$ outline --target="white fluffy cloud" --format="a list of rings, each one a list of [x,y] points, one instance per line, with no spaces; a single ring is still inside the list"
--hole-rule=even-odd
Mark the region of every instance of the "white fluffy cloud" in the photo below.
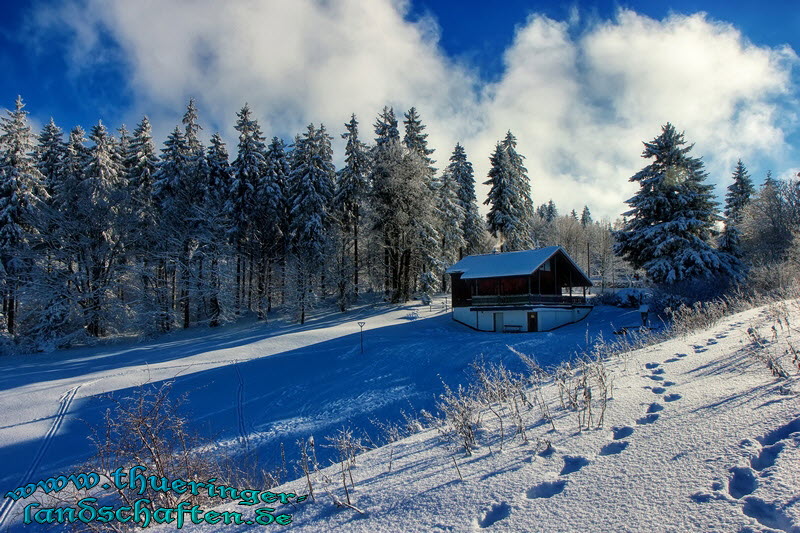
[[[127,1],[78,0],[37,17],[43,28],[57,20],[75,30],[71,59],[74,68],[92,68],[93,60],[108,53],[103,44],[109,37],[118,44],[134,100],[128,122],[147,112],[164,131],[178,119],[189,96],[197,98],[207,129],[220,128],[231,140],[235,112],[246,100],[254,108],[267,135],[292,136],[310,122],[324,122],[336,138],[352,111],[359,116],[364,137],[371,138],[373,118],[384,105],[393,105],[398,114],[414,104],[427,125],[440,167],[444,166],[456,140],[465,144],[480,182],[484,180],[492,147],[510,128],[518,138],[520,151],[526,156],[536,204],[552,199],[566,210],[588,204],[595,214],[616,217],[633,190],[626,179],[641,166],[641,141],[655,137],[669,120],[696,143],[695,155],[703,155],[715,180],[725,185],[736,157],[778,159],[787,155],[786,137],[793,127],[794,96],[789,75],[798,58],[791,49],[760,47],[748,42],[734,26],[714,21],[703,14],[672,15],[660,22],[623,9],[613,19],[578,28],[578,15],[564,23],[534,14],[519,28],[505,56],[505,72],[492,85],[481,82],[468,67],[449,59],[438,46],[438,26],[430,19],[408,22],[406,3],[388,0],[286,1],[264,0],[221,2],[215,0]]]

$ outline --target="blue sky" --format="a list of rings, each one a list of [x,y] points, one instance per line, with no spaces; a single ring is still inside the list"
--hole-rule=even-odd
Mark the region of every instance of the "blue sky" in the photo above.
[[[445,162],[455,142],[464,143],[482,181],[493,144],[510,128],[517,136],[529,168],[536,204],[554,198],[563,211],[589,204],[594,213],[615,218],[632,191],[626,179],[641,166],[641,141],[653,138],[667,119],[686,132],[722,193],[736,159],[741,156],[758,181],[769,168],[779,175],[793,175],[799,168],[796,80],[800,9],[789,2],[528,2],[508,0],[499,8],[486,2],[361,0],[280,2],[271,0],[139,2],[87,0],[13,2],[0,19],[1,106],[11,106],[17,93],[23,96],[36,126],[52,116],[66,131],[78,123],[87,128],[100,119],[114,129],[124,122],[131,129],[144,113],[153,121],[159,141],[179,120],[188,97],[197,97],[206,136],[219,129],[230,143],[235,111],[247,100],[255,110],[267,134],[290,138],[308,122],[324,122],[337,139],[351,111],[359,115],[365,137],[376,113],[387,103],[402,111],[415,104],[428,126],[437,160]]]

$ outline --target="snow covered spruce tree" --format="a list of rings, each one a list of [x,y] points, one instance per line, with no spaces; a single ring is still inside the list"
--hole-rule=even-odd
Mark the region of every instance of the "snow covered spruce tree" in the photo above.
[[[210,328],[220,325],[223,315],[223,289],[221,275],[222,263],[230,253],[228,236],[230,229],[230,220],[225,208],[233,181],[227,148],[219,133],[213,133],[206,153],[207,177],[208,187],[205,193],[205,203],[208,220],[210,239],[208,244],[209,272],[208,317]]]
[[[269,150],[264,150],[264,172],[256,182],[255,209],[252,215],[253,220],[252,227],[255,260],[254,264],[256,280],[255,294],[256,298],[255,310],[261,320],[265,320],[272,307],[272,296],[275,264],[279,261],[279,255],[282,250],[281,222],[280,218],[284,212],[284,187],[282,183],[286,179],[282,168],[273,164],[269,156]]]
[[[2,291],[2,315],[7,333],[13,337],[16,332],[17,317],[20,310],[20,289],[27,278],[34,258],[30,247],[31,239],[38,233],[36,222],[40,205],[47,197],[44,179],[36,164],[33,154],[33,138],[22,99],[18,97],[15,104],[15,109],[0,119],[0,186],[0,287]]]
[[[753,182],[740,158],[733,173],[733,182],[728,186],[724,211],[725,217],[725,227],[720,239],[720,249],[738,258],[743,256],[740,240],[742,219],[746,208],[754,192]]]
[[[66,147],[63,138],[63,131],[57,126],[52,117],[49,122],[43,128],[38,138],[38,144],[35,149],[35,155],[36,165],[43,177],[45,186],[48,193],[51,197],[54,184],[58,181],[58,173],[64,153]]]
[[[353,113],[350,121],[345,124],[346,132],[341,135],[347,141],[345,149],[345,164],[337,175],[333,204],[335,217],[338,224],[338,243],[336,284],[340,309],[344,311],[359,295],[359,274],[360,266],[359,243],[364,209],[369,189],[370,158],[366,145],[358,138],[358,121]]]
[[[36,165],[42,176],[44,185],[49,197],[46,202],[48,214],[44,216],[40,215],[37,225],[41,234],[51,234],[57,230],[58,221],[51,215],[54,208],[54,189],[61,180],[60,172],[65,155],[66,147],[63,137],[63,132],[51,118],[42,130],[38,138],[38,144],[34,150]],[[40,255],[45,255],[46,269],[50,268],[52,259],[49,251],[40,250]]]
[[[277,187],[276,198],[274,206],[278,230],[276,252],[277,250],[280,274],[276,277],[274,284],[279,291],[281,304],[286,304],[286,281],[287,259],[289,252],[291,229],[291,198],[289,182],[289,177],[291,173],[291,166],[290,155],[283,140],[273,137],[267,149],[266,157],[267,167],[267,179]],[[269,292],[268,309],[272,306],[271,292]]]
[[[145,250],[149,248],[154,238],[153,232],[155,225],[152,193],[153,179],[158,163],[158,157],[152,135],[152,127],[147,117],[143,117],[139,124],[135,128],[125,156],[125,162],[132,214],[137,224],[137,228],[134,245],[137,250]]]
[[[429,170],[426,162],[417,150],[410,149],[400,141],[393,112],[384,108],[375,125],[376,141],[370,178],[372,185],[370,200],[371,227],[381,241],[384,291],[387,299],[393,302],[407,301],[410,297],[422,265],[431,265],[440,243],[435,226],[437,221],[433,214],[431,192],[426,180]]]
[[[702,161],[689,155],[692,145],[686,145],[683,134],[677,132],[672,124],[668,123],[662,127],[662,133],[651,142],[645,142],[642,157],[653,160],[629,180],[640,185],[639,191],[627,202],[631,209],[622,215],[627,218],[621,230],[616,232],[615,253],[628,261],[636,268],[643,268],[651,280],[659,284],[672,284],[680,281],[717,276],[738,279],[740,265],[734,257],[711,246],[715,223],[720,219],[713,197],[712,186],[705,183],[707,175]]]
[[[129,228],[126,237],[126,259],[138,280],[131,288],[139,293],[133,297],[132,307],[143,329],[148,330],[152,329],[159,311],[155,303],[157,299],[154,292],[156,263],[152,255],[158,243],[156,216],[153,201],[153,179],[159,162],[152,134],[151,125],[147,117],[143,117],[135,128],[124,152],[124,167],[126,172],[127,190],[126,206]]]
[[[467,255],[479,253],[486,236],[486,232],[484,222],[479,212],[477,202],[473,166],[468,160],[465,150],[461,144],[457,143],[450,158],[450,162],[446,170],[454,180],[457,185],[457,192],[458,202],[464,214],[461,230],[464,241],[464,247],[459,250],[458,260]]]
[[[165,141],[161,157],[154,176],[152,193],[157,223],[156,236],[156,244],[152,252],[158,259],[156,279],[156,299],[159,305],[159,328],[163,331],[170,331],[176,319],[175,313],[180,305],[188,306],[188,297],[183,290],[179,291],[179,280],[183,280],[185,269],[189,267],[185,260],[190,225],[194,223],[190,207],[192,200],[188,195],[189,191],[188,182],[189,161],[188,150],[184,134],[177,125]]]
[[[183,260],[186,264],[181,282],[181,295],[184,327],[188,327],[192,321],[200,321],[211,320],[210,299],[219,293],[208,273],[211,250],[216,247],[221,236],[220,229],[211,224],[216,220],[208,204],[210,185],[210,170],[205,148],[199,137],[199,133],[202,129],[198,119],[198,112],[194,99],[190,99],[182,121],[185,136],[187,153],[186,188],[190,197],[187,205],[193,225],[188,230],[183,245]]]
[[[393,142],[399,142],[400,136],[398,128],[398,123],[393,108],[385,106],[378,116],[374,127],[376,135],[376,146],[380,147]]]
[[[245,307],[252,309],[253,273],[255,266],[256,240],[253,234],[253,214],[258,210],[259,188],[262,180],[267,171],[265,139],[257,120],[253,118],[249,105],[245,105],[237,114],[238,119],[235,128],[239,133],[239,139],[237,156],[231,165],[233,176],[226,211],[231,223],[231,237],[236,249],[236,270],[235,307],[238,313]]]
[[[536,215],[547,223],[552,223],[558,216],[558,211],[556,206],[552,199],[548,203],[542,204],[536,209]]]
[[[491,206],[487,216],[489,228],[493,236],[500,239],[502,251],[511,251],[527,249],[533,246],[530,233],[533,213],[532,201],[530,195],[530,184],[525,167],[521,164],[524,157],[516,152],[516,139],[509,130],[505,139],[497,144],[495,150],[490,158],[491,166],[489,173],[489,180],[484,184],[491,185],[486,204]]]
[[[52,295],[50,301],[42,307],[43,312],[35,320],[40,326],[37,331],[30,333],[39,341],[55,346],[68,343],[71,336],[86,328],[79,302],[81,298],[80,285],[73,278],[78,275],[76,271],[81,265],[81,241],[79,237],[86,229],[81,210],[82,193],[81,189],[90,153],[86,145],[87,139],[84,131],[79,125],[71,131],[59,165],[54,174],[56,178],[52,183],[52,196],[49,203],[50,207],[41,218],[42,225],[52,230],[39,235],[52,267],[40,271],[39,284]]]
[[[438,249],[441,247],[441,235],[443,228],[445,214],[440,211],[437,200],[441,183],[436,177],[436,170],[433,166],[434,160],[430,157],[435,151],[428,147],[426,129],[414,106],[404,116],[405,133],[403,142],[407,149],[421,160],[424,166],[421,179],[430,194],[424,195],[417,199],[417,215],[411,219],[412,230],[419,237],[413,241],[417,247],[412,254],[411,270],[410,274],[414,283],[413,290],[416,291],[422,279],[436,280],[436,272],[443,272],[447,265],[443,263]]]
[[[441,237],[440,250],[441,248],[440,263],[441,286],[443,291],[447,291],[448,276],[444,272],[447,267],[455,263],[459,258],[466,245],[463,230],[466,214],[459,200],[459,184],[454,176],[450,172],[450,166],[443,173],[439,182],[437,213],[440,219],[438,228]]]
[[[403,141],[407,148],[412,151],[416,152],[426,165],[425,180],[430,189],[434,190],[434,177],[437,169],[433,167],[434,160],[430,156],[436,151],[428,147],[427,139],[428,134],[422,132],[427,128],[422,122],[420,117],[415,107],[411,107],[404,115],[405,119],[404,121],[405,133]]]
[[[39,135],[39,143],[35,150],[37,165],[44,178],[49,197],[38,214],[37,224],[39,232],[36,242],[37,255],[29,286],[28,296],[30,306],[25,318],[24,328],[30,350],[46,351],[69,344],[71,338],[80,333],[83,323],[77,311],[76,299],[70,288],[72,263],[65,262],[65,245],[71,237],[68,220],[79,207],[74,201],[68,206],[61,204],[65,192],[72,198],[76,193],[75,182],[69,178],[74,174],[66,164],[68,148],[63,139],[63,133],[52,118]],[[82,174],[87,153],[83,150],[74,165],[78,175]],[[79,130],[79,139],[84,140],[83,131]]]
[[[120,205],[124,205],[126,190],[115,142],[102,123],[98,122],[92,129],[90,136],[93,145],[89,148],[81,179],[77,184],[77,194],[76,203],[79,208],[76,213],[71,214],[70,219],[76,222],[71,236],[66,236],[72,248],[71,252],[76,265],[73,282],[79,294],[79,301],[84,317],[86,331],[92,336],[105,336],[108,323],[114,319],[111,308],[117,295],[121,277],[120,262],[124,247]]]
[[[290,177],[290,192],[292,200],[291,220],[292,250],[292,285],[294,289],[293,299],[300,324],[304,323],[308,310],[312,308],[318,293],[315,289],[320,289],[324,293],[325,279],[325,260],[329,244],[328,239],[329,209],[333,197],[335,169],[332,160],[331,138],[322,124],[317,130],[311,123],[306,132],[297,140],[292,157],[292,169]]]

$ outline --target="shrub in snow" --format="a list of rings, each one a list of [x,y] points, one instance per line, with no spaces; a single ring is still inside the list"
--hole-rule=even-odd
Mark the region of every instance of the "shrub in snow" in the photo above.
[[[86,471],[96,472],[109,478],[118,467],[127,470],[137,465],[145,467],[141,472],[143,476],[155,476],[160,479],[206,482],[213,477],[217,486],[241,487],[246,486],[272,487],[277,480],[265,474],[251,457],[219,457],[209,442],[188,431],[188,419],[180,412],[185,397],[175,400],[171,397],[172,381],[159,386],[143,385],[134,390],[131,395],[120,398],[107,396],[114,406],[106,411],[104,423],[93,431],[92,440],[96,449],[95,455],[85,465]],[[213,500],[208,496],[194,495],[189,491],[180,494],[174,491],[155,490],[148,484],[141,490],[114,490],[104,497],[123,505],[132,505],[134,500],[145,498],[150,500],[150,511],[162,507],[173,507],[183,501],[199,504]],[[91,522],[102,527],[102,531],[134,529],[124,524],[115,522],[102,524]],[[77,499],[86,494],[76,494]]]
[[[466,453],[470,456],[477,445],[476,433],[480,422],[480,405],[472,391],[460,385],[454,392],[448,385],[444,384],[445,392],[438,397],[437,409],[443,413],[445,424],[439,428],[442,435],[448,440],[462,445]]]

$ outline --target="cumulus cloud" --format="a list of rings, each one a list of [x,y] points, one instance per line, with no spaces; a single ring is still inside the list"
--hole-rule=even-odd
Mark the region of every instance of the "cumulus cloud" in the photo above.
[[[499,135],[498,130],[509,126],[519,137],[521,151],[526,155],[539,202],[551,196],[563,208],[579,208],[582,201],[606,216],[616,216],[622,203],[636,188],[625,180],[646,163],[640,157],[643,140],[653,139],[668,120],[686,133],[687,141],[696,143],[694,154],[703,156],[715,182],[726,185],[736,159],[779,154],[785,150],[785,128],[793,126],[780,115],[791,95],[791,66],[798,60],[792,50],[758,47],[748,42],[735,27],[708,19],[704,14],[672,15],[660,22],[623,9],[612,21],[597,22],[578,33],[566,23],[535,15],[519,30],[506,56],[506,74],[495,86],[485,104],[491,122],[479,144]]]
[[[189,96],[196,97],[208,130],[220,128],[232,140],[235,111],[246,101],[256,110],[266,134],[290,138],[309,122],[324,122],[336,138],[352,111],[360,117],[364,137],[371,138],[373,118],[384,105],[393,105],[399,114],[414,104],[426,122],[439,167],[444,167],[456,140],[466,145],[479,182],[484,181],[493,145],[510,129],[515,133],[530,172],[535,204],[553,198],[566,211],[588,203],[594,214],[616,217],[633,190],[626,179],[642,166],[641,142],[659,135],[661,125],[671,120],[696,146],[694,155],[703,155],[715,181],[725,185],[736,158],[778,158],[787,153],[786,135],[794,126],[791,69],[798,59],[791,49],[762,47],[750,43],[735,27],[700,14],[671,16],[659,21],[623,9],[611,20],[597,20],[582,26],[577,12],[564,22],[534,14],[518,28],[513,42],[504,55],[505,71],[495,83],[483,83],[470,67],[447,57],[438,45],[439,27],[428,17],[409,22],[406,2],[386,0],[291,1],[257,0],[222,2],[212,0],[138,1],[75,0],[40,13],[37,22],[42,29],[57,21],[72,29],[71,65],[90,70],[95,59],[113,57],[123,61],[129,91],[135,96],[127,122],[147,112],[164,133],[178,119]],[[109,42],[114,43],[115,53],[109,56]]]

